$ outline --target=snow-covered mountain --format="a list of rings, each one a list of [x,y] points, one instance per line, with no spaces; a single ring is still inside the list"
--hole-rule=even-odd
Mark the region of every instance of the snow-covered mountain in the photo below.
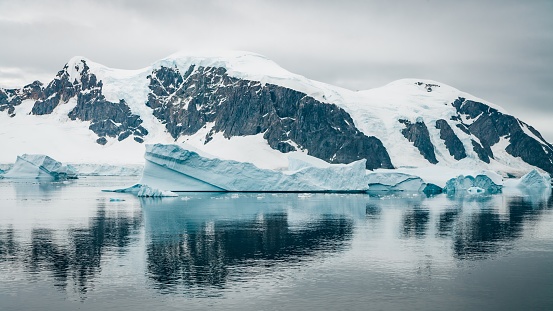
[[[399,80],[379,88],[356,92],[314,81],[289,72],[262,56],[246,52],[227,52],[214,54],[192,55],[175,54],[140,70],[111,69],[82,57],[74,57],[58,73],[55,79],[44,85],[38,81],[18,89],[0,89],[0,163],[14,162],[19,153],[45,153],[63,162],[78,163],[143,163],[144,143],[182,143],[222,159],[251,162],[260,167],[276,169],[287,167],[289,152],[304,153],[331,163],[348,163],[365,158],[367,169],[408,167],[445,166],[452,168],[489,169],[506,174],[520,175],[536,167],[553,174],[553,148],[533,127],[508,114],[504,109],[439,82],[416,79]]]

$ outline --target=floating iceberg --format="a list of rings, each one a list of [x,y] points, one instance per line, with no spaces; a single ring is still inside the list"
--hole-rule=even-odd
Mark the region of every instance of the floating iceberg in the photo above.
[[[45,155],[35,154],[24,154],[17,157],[17,160],[11,169],[3,175],[5,178],[20,179],[37,179],[51,181],[61,181],[69,179],[77,179],[77,171],[70,165],[65,165]]]
[[[551,178],[549,174],[545,173],[540,173],[536,170],[532,170],[521,178],[518,184],[518,188],[519,187],[534,189],[551,188]]]
[[[461,175],[448,181],[443,189],[443,192],[448,194],[459,193],[466,191],[470,193],[482,193],[477,191],[482,188],[482,192],[492,194],[500,193],[502,189],[502,183],[501,178],[490,174],[492,173],[482,173],[484,174],[479,174],[475,177],[471,176],[467,176]]]
[[[410,191],[415,192],[422,191],[425,187],[425,183],[420,177],[412,175],[402,173],[394,172],[379,172],[375,173],[371,173],[367,175],[367,181],[370,191]]]
[[[323,161],[295,155],[290,156],[288,170],[282,171],[262,169],[250,163],[219,159],[192,148],[185,149],[177,145],[154,144],[146,146],[145,158],[146,162],[140,184],[160,189],[169,189],[173,191],[236,191],[271,192],[363,192],[368,190],[366,179],[365,159],[348,164],[329,164]]]
[[[156,189],[147,185],[137,184],[126,189],[108,190],[104,190],[105,192],[128,193],[133,194],[139,197],[178,197],[178,194],[170,191]]]

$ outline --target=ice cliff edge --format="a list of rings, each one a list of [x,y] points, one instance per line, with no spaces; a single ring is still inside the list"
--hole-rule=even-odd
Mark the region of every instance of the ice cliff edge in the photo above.
[[[11,169],[3,175],[5,178],[18,179],[35,179],[51,181],[61,181],[69,179],[77,179],[77,171],[70,165],[63,164],[46,155],[38,154],[24,154],[17,157],[17,160]]]
[[[368,190],[365,174],[365,159],[346,164],[338,164],[318,163],[318,165],[299,159],[291,159],[289,170],[285,171],[262,169],[250,163],[219,159],[199,151],[190,150],[184,146],[169,144],[152,144],[146,146],[144,172],[140,184],[147,185],[154,188],[175,191],[237,191],[270,192],[360,192]]]

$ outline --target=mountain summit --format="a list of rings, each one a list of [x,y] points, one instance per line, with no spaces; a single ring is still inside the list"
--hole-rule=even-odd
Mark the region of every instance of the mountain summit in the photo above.
[[[183,143],[223,159],[251,162],[260,167],[277,169],[287,165],[287,154],[293,152],[306,154],[331,163],[349,163],[366,158],[366,169],[437,166],[491,169],[505,174],[519,175],[536,167],[553,175],[553,148],[533,127],[508,114],[504,109],[439,82],[419,79],[403,79],[375,89],[355,92],[308,79],[285,70],[263,56],[246,51],[198,55],[175,54],[140,70],[121,70],[108,68],[82,57],[73,57],[48,84],[37,81],[18,89],[0,89],[0,141],[3,147],[0,162],[13,162],[16,156],[23,153],[43,153],[65,162],[96,163],[141,163],[145,143]]]

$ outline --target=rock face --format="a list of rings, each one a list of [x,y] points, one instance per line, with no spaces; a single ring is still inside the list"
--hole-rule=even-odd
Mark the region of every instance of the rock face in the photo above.
[[[228,76],[224,68],[200,67],[191,66],[183,75],[177,69],[162,67],[149,75],[151,93],[148,98],[147,106],[151,107],[155,116],[166,125],[167,130],[175,139],[183,135],[191,135],[210,123],[214,124],[206,138],[207,143],[215,132],[222,132],[225,137],[252,135],[261,133],[271,147],[285,153],[299,149],[308,150],[308,154],[331,163],[349,163],[362,159],[367,159],[366,169],[385,168],[393,168],[392,164],[386,149],[378,138],[361,133],[355,126],[351,116],[336,105],[323,103],[303,93],[276,85],[268,84],[263,85],[259,82],[239,79]]]
[[[512,156],[521,158],[526,162],[547,171],[549,174],[553,174],[553,146],[545,141],[541,135],[534,128],[512,116],[504,114],[496,109],[482,103],[463,98],[459,98],[451,104],[456,108],[458,116],[457,120],[468,132],[476,137],[480,142],[472,141],[473,146],[482,161],[489,162],[489,158],[494,158],[491,147],[500,142],[501,138],[507,140],[509,143],[505,150]]]
[[[444,140],[446,148],[449,150],[450,155],[454,157],[455,160],[460,160],[466,158],[466,154],[465,149],[462,143],[451,128],[446,120],[442,119],[436,120],[436,128],[440,130],[440,138]]]
[[[143,142],[143,137],[149,133],[142,125],[142,119],[137,115],[133,114],[123,98],[118,102],[107,101],[102,93],[103,83],[97,79],[95,74],[91,73],[86,61],[82,60],[71,65],[67,64],[43,90],[38,82],[23,88],[23,96],[20,96],[19,103],[24,99],[37,99],[30,113],[37,115],[45,115],[50,114],[61,104],[66,104],[71,98],[76,98],[77,106],[67,114],[73,120],[90,121],[89,129],[98,135],[97,143],[102,145],[107,143],[106,137],[113,137],[121,141],[131,136],[138,142]],[[76,72],[78,77],[72,77],[70,71]]]
[[[553,148],[534,128],[497,108],[480,102],[474,97],[441,83],[407,79],[396,81],[377,89],[355,92],[313,81],[286,71],[263,57],[246,52],[211,57],[178,55],[161,60],[144,69],[129,71],[108,68],[79,57],[69,61],[50,83],[34,82],[19,89],[0,89],[0,130],[2,143],[8,147],[10,138],[19,142],[38,138],[26,146],[19,144],[10,153],[12,157],[27,152],[47,153],[57,157],[58,150],[34,151],[20,149],[39,144],[55,135],[58,140],[55,145],[63,145],[65,136],[60,138],[60,132],[71,136],[73,142],[91,141],[84,152],[94,151],[93,157],[111,152],[107,158],[118,157],[127,159],[129,155],[143,152],[142,143],[169,143],[195,140],[194,147],[210,153],[217,152],[217,157],[226,159],[227,148],[242,149],[242,153],[257,154],[258,149],[277,158],[275,167],[286,167],[281,161],[291,152],[301,151],[332,164],[346,164],[365,159],[367,169],[402,167],[422,167],[430,164],[462,166],[466,163],[484,170],[506,169],[504,174],[520,175],[536,166],[553,175]],[[31,131],[16,131],[12,128],[29,125],[34,115],[44,127],[34,125]],[[238,157],[240,161],[269,161],[264,158],[244,159]],[[63,121],[63,131],[51,130]],[[237,145],[236,141],[248,141],[249,146]],[[88,138],[87,127],[94,135]],[[70,132],[74,128],[78,128],[73,137]],[[124,144],[126,153],[120,152]],[[23,140],[17,135],[27,135]]]
[[[439,162],[436,158],[434,150],[434,146],[431,142],[429,132],[424,122],[419,118],[414,124],[407,120],[400,119],[399,122],[404,124],[405,128],[401,132],[405,138],[412,142],[415,147],[417,147],[420,152],[430,163],[435,164]]]
[[[14,110],[16,106],[20,105],[22,101],[28,99],[37,100],[44,97],[42,86],[42,82],[36,81],[28,85],[27,85],[20,89],[4,89],[0,88],[0,111],[6,111],[11,117],[15,116]]]

